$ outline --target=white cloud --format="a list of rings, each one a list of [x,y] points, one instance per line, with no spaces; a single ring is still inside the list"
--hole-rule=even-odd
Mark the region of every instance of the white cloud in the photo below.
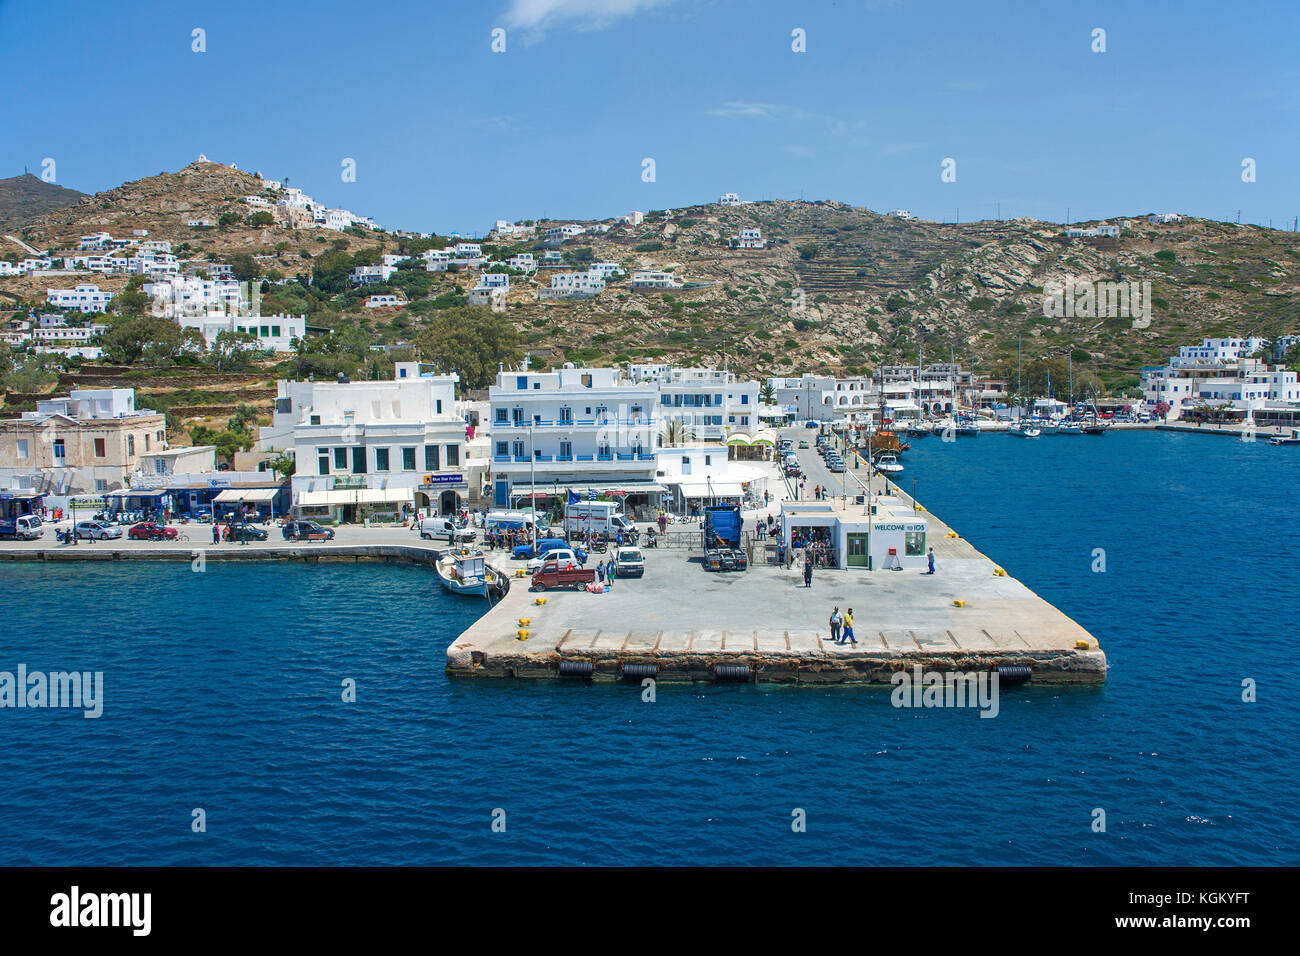
[[[608,27],[618,20],[651,8],[671,3],[675,0],[511,0],[503,18],[507,27],[538,33],[555,26],[571,26],[581,30],[600,30]]]
[[[792,122],[810,122],[822,124],[831,132],[839,134],[860,128],[862,124],[857,121],[847,121],[835,116],[808,111],[802,108],[769,103],[745,101],[728,101],[721,106],[707,111],[708,115],[729,118],[776,120]]]

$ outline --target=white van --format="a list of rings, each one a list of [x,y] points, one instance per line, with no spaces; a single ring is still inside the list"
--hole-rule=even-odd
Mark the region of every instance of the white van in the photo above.
[[[532,511],[490,511],[486,516],[483,527],[485,531],[515,530],[522,528],[530,531],[536,518],[537,524],[537,532],[539,537],[547,535],[549,531],[545,515],[536,516]]]
[[[589,531],[599,533],[603,533],[612,538],[622,531],[632,531],[632,522],[619,510],[621,506],[617,502],[586,501],[569,504],[566,508],[564,524],[564,530],[567,535]]]
[[[461,524],[449,517],[434,516],[421,519],[418,525],[419,534],[422,539],[431,540],[438,538],[447,538],[449,543],[474,541],[476,537],[476,531],[470,526]]]

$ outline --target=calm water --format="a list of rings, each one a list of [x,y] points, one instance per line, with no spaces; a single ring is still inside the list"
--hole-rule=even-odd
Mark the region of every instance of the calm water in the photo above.
[[[633,687],[448,681],[443,650],[480,608],[444,595],[426,570],[398,567],[211,566],[201,575],[182,565],[0,566],[8,606],[0,632],[0,670],[80,668],[105,671],[105,716],[89,721],[72,711],[0,710],[0,864],[656,863],[1107,864],[1298,864],[1300,820],[1295,804],[1295,573],[1300,552],[1294,493],[1300,476],[1300,450],[1209,437],[1143,433],[1026,441],[992,435],[948,445],[927,437],[907,457],[906,486],[916,477],[920,499],[978,546],[1100,638],[1113,667],[1106,688],[1007,691],[998,719],[979,719],[974,711],[893,710],[886,690],[661,686],[652,705]],[[1259,703],[1240,702],[1242,678],[1257,680]],[[190,832],[192,808],[207,811],[207,833]],[[1091,811],[1106,809],[1108,833],[1091,833]],[[807,811],[807,833],[791,833],[791,810]],[[357,703],[340,702],[343,679],[357,680]],[[491,812],[506,809],[507,832],[491,833]],[[1105,549],[1106,573],[1092,573],[1093,549]]]

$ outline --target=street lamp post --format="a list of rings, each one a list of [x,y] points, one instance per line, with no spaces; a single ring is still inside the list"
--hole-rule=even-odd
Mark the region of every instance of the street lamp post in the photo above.
[[[534,422],[530,419],[529,426],[530,483],[530,506],[531,514],[530,523],[533,555],[536,556],[536,515],[535,492],[535,464],[536,456],[534,444]]]

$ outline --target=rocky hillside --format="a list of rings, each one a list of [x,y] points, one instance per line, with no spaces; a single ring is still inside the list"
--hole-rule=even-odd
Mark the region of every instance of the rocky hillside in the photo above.
[[[44,181],[32,174],[26,173],[22,175],[0,180],[0,230],[8,231],[49,212],[72,204],[84,197],[84,193]]]
[[[550,283],[550,271],[513,279],[506,312],[534,356],[545,361],[615,362],[665,360],[717,364],[756,374],[792,374],[815,368],[855,374],[885,363],[915,359],[920,344],[929,360],[953,356],[981,372],[1013,373],[1017,338],[1023,338],[1026,361],[1072,356],[1077,369],[1114,388],[1133,384],[1139,369],[1208,334],[1300,332],[1300,238],[1294,233],[1195,219],[1149,226],[1144,212],[1109,222],[1126,225],[1118,239],[1065,239],[1060,225],[1030,220],[944,224],[896,219],[840,203],[778,200],[731,206],[711,204],[651,213],[636,227],[613,220],[560,246],[573,269],[592,261],[616,260],[626,269],[670,270],[687,284],[670,292],[633,292],[623,278],[592,300],[539,302],[536,289]],[[34,246],[55,246],[90,231],[148,228],[151,238],[169,238],[180,256],[223,258],[250,252],[260,273],[272,277],[307,275],[343,251],[363,262],[409,246],[410,237],[334,232],[282,219],[254,227],[242,195],[263,193],[257,175],[199,161],[180,171],[125,184],[28,221],[22,233]],[[288,285],[273,298],[284,308],[311,307],[313,326],[357,325],[383,345],[410,341],[436,310],[459,303],[477,275],[436,274],[414,285],[368,288],[366,292],[411,291],[411,308],[366,310],[359,294],[297,296]],[[1083,281],[1150,281],[1153,304],[1151,326],[1135,330],[1129,318],[1046,317],[1043,287],[1072,278]],[[734,248],[739,230],[757,225],[769,245],[760,251]],[[536,238],[490,247],[497,256],[549,248]],[[193,229],[184,224],[194,218],[219,219],[232,213],[225,228]],[[21,280],[0,280],[2,287],[32,296]]]

